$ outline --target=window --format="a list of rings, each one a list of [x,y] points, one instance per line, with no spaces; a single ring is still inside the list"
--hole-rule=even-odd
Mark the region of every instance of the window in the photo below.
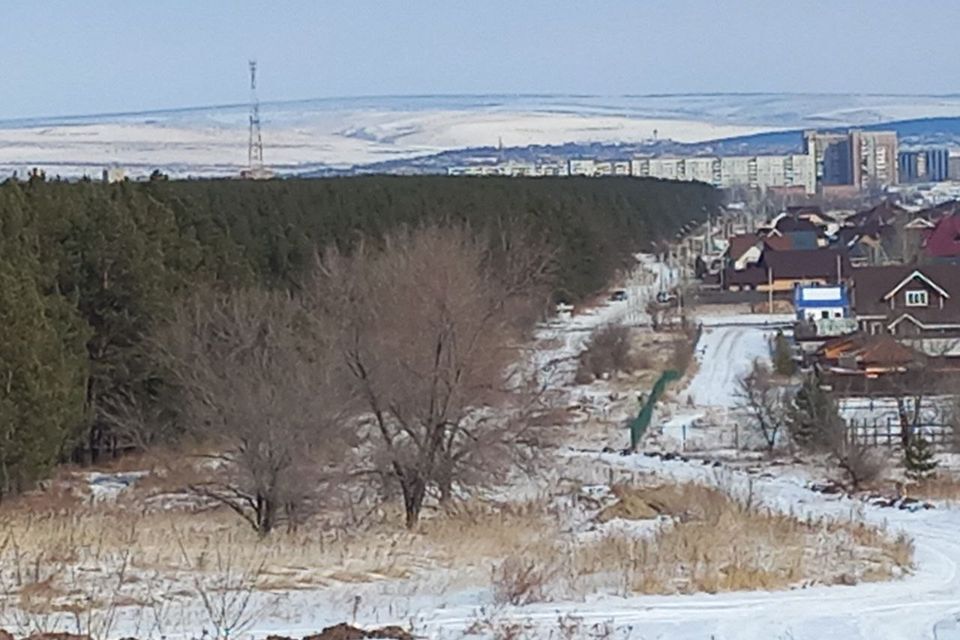
[[[877,335],[881,333],[882,329],[882,323],[878,322],[872,322],[870,325],[870,335]]]
[[[928,292],[924,290],[911,290],[906,292],[906,306],[912,307],[928,306]]]

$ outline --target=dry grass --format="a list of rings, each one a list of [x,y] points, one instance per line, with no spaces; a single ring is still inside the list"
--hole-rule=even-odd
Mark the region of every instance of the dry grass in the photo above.
[[[916,483],[912,483],[904,487],[902,491],[904,496],[926,500],[940,500],[950,503],[960,503],[960,478],[949,472],[940,471],[936,476]]]
[[[570,532],[571,514],[583,518],[583,507],[545,496],[518,503],[467,502],[430,514],[415,533],[398,528],[399,515],[386,510],[355,528],[306,527],[296,532],[277,531],[265,541],[232,514],[217,509],[197,515],[178,511],[136,511],[126,499],[114,504],[63,504],[59,498],[44,507],[40,498],[0,507],[0,594],[10,594],[7,603],[34,614],[58,612],[69,617],[92,604],[104,610],[123,604],[155,608],[160,601],[197,600],[198,592],[236,583],[272,591],[318,589],[360,582],[413,578],[445,569],[462,585],[491,584],[500,602],[523,603],[597,591],[629,593],[678,593],[786,587],[807,582],[827,583],[887,579],[895,566],[909,567],[913,551],[908,539],[893,540],[877,529],[855,522],[804,520],[759,509],[748,495],[736,497],[716,488],[694,484],[641,487],[632,476],[614,489],[617,500],[596,518],[600,523],[664,516],[644,534],[628,530],[583,536]],[[170,490],[165,480],[162,486],[147,483],[137,491]]]
[[[90,594],[106,584],[118,584],[117,593],[127,598],[144,590],[140,582],[165,581],[168,589],[188,595],[196,591],[190,581],[195,574],[214,576],[225,569],[213,559],[229,553],[230,569],[248,573],[260,589],[291,590],[319,588],[338,583],[366,582],[407,578],[423,571],[454,567],[482,583],[489,575],[491,564],[521,546],[536,550],[540,540],[556,535],[557,525],[542,501],[501,506],[467,503],[425,519],[417,533],[398,528],[399,516],[389,512],[362,528],[317,530],[308,528],[295,532],[278,531],[265,541],[232,514],[218,509],[198,515],[180,512],[142,512],[116,505],[82,505],[65,512],[59,509],[26,513],[10,505],[0,510],[0,593],[16,594],[20,605],[33,610],[47,609],[68,610],[78,602],[90,602]]]
[[[562,545],[539,557],[538,576],[555,576],[572,584],[594,584],[602,588],[615,584],[625,593],[661,594],[779,589],[805,584],[843,584],[890,579],[897,571],[911,567],[913,547],[908,538],[892,538],[880,530],[860,522],[796,517],[755,506],[749,494],[735,497],[717,488],[694,484],[651,487],[616,487],[617,502],[600,513],[598,520],[668,518],[648,536],[614,532],[585,543]],[[543,585],[538,585],[536,593],[548,591]],[[522,556],[530,563],[529,552]]]

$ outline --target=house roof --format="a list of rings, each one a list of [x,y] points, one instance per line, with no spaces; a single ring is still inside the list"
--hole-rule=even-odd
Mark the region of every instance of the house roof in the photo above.
[[[796,218],[788,216],[782,216],[776,223],[774,228],[782,234],[786,233],[803,231],[813,233],[815,236],[818,232],[818,226],[809,220],[801,218]]]
[[[819,223],[826,223],[837,222],[837,219],[832,215],[825,213],[819,205],[799,205],[797,206],[788,206],[785,211],[787,215],[800,219],[804,219],[814,221],[819,221]]]
[[[924,282],[944,297],[949,298],[950,294],[927,275],[921,269],[915,269],[883,296],[883,300],[888,300],[893,297],[904,287],[911,282],[916,280]]]
[[[784,235],[772,235],[764,238],[764,244],[766,248],[776,251],[783,251],[792,249],[792,239]]]
[[[940,218],[936,225],[928,234],[924,242],[924,250],[930,256],[936,258],[951,258],[960,257],[960,213],[954,213]]]
[[[887,226],[893,224],[897,218],[907,213],[907,211],[901,207],[888,201],[885,201],[865,211],[860,211],[846,218],[845,222],[849,225],[868,228],[872,230],[878,227]]]
[[[944,298],[942,310],[938,305],[934,308],[910,308],[909,313],[914,319],[927,324],[933,323],[938,324],[960,322],[960,265],[943,264],[919,265],[896,265],[858,268],[853,270],[853,308],[858,316],[880,316],[885,318],[903,315],[904,309],[890,310],[888,294],[906,286],[911,282],[923,283],[933,289],[945,292],[948,296]]]
[[[857,362],[866,367],[875,366],[904,366],[916,362],[919,358],[919,354],[913,350],[897,341],[894,337],[888,334],[879,335],[866,337],[864,343],[857,353]]]
[[[813,250],[765,251],[759,263],[738,271],[728,267],[724,274],[724,282],[729,285],[750,285],[755,286],[766,284],[771,277],[775,280],[824,280],[828,282],[837,282],[837,260],[840,259],[840,269],[843,275],[851,273],[851,268],[845,253],[834,249],[822,248]]]
[[[750,248],[756,245],[760,242],[760,238],[754,234],[741,234],[730,237],[728,250],[730,259],[737,260],[743,256]]]
[[[795,206],[786,206],[786,213],[795,217],[804,214],[814,214],[822,216],[824,215],[820,206],[816,205],[795,205]]]
[[[775,278],[797,279],[816,278],[823,278],[836,282],[839,258],[841,272],[849,275],[851,268],[845,253],[833,248],[820,248],[812,250],[766,251],[759,265],[771,269]]]
[[[804,250],[809,250],[818,248],[818,233],[807,231],[798,231],[785,234],[791,241],[793,249]]]
[[[817,352],[830,359],[838,359],[844,357],[854,357],[861,368],[873,368],[902,367],[917,362],[920,358],[920,354],[899,342],[892,336],[888,334],[870,335],[859,334],[852,336],[846,336],[827,341]]]
[[[960,201],[952,200],[919,211],[914,214],[915,218],[920,218],[934,223],[938,220],[945,216],[960,213]]]
[[[772,235],[764,239],[765,246],[773,251],[796,250],[807,250],[819,248],[817,233],[809,231],[793,231],[783,233],[780,235]]]

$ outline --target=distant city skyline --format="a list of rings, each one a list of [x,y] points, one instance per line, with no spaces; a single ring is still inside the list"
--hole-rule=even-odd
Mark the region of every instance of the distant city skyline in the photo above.
[[[322,2],[288,0],[266,3],[249,0],[173,0],[149,3],[50,1],[6,4],[0,31],[0,54],[5,62],[0,119],[140,111],[245,102],[248,58],[259,60],[261,100],[272,101],[348,96],[486,94],[622,94],[782,93],[960,94],[946,54],[960,25],[960,3],[943,0],[918,0],[909,4],[887,0],[769,2],[762,0],[682,0],[660,3],[613,0],[597,4],[563,0],[489,1],[469,4],[436,0]]]

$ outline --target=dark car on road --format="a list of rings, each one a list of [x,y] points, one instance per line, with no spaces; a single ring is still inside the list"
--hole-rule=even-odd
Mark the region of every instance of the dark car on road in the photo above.
[[[616,290],[611,293],[609,297],[610,301],[623,301],[627,299],[627,295],[626,291],[622,290]]]

